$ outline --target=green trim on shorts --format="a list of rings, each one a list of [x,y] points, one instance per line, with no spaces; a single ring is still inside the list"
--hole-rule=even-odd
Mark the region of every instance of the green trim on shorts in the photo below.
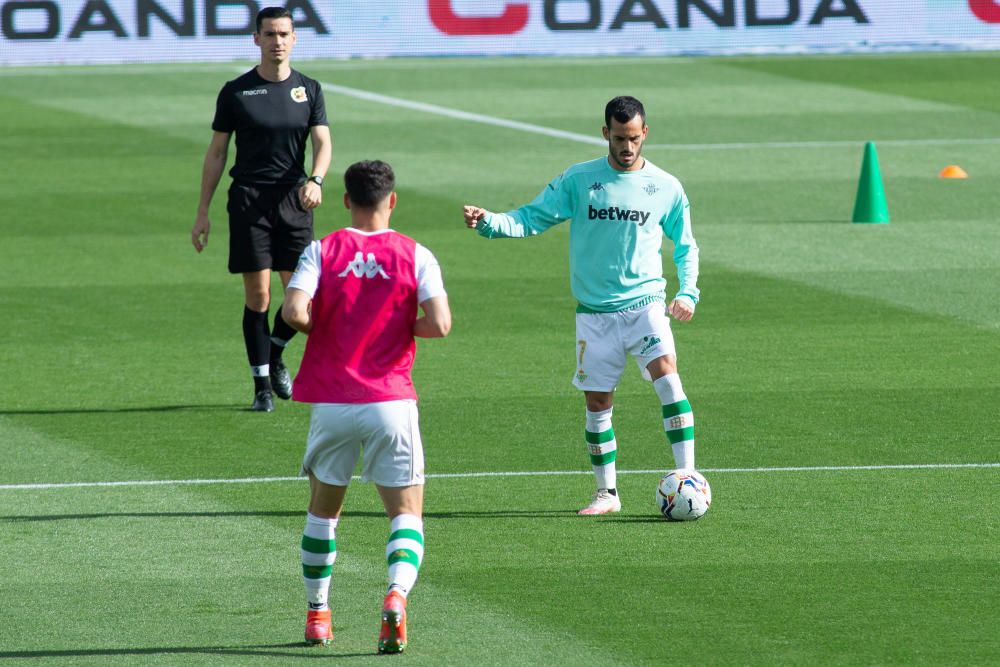
[[[609,310],[597,310],[578,302],[576,309],[576,313],[593,314],[609,313],[620,312],[642,308],[657,301],[665,303],[665,297],[661,294],[653,294],[645,297],[636,302],[629,305],[627,307]]]

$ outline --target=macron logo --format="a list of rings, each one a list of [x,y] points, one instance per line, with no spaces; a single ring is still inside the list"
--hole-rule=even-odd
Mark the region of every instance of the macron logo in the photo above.
[[[596,219],[605,220],[617,220],[624,221],[639,222],[639,226],[645,225],[650,215],[649,212],[611,207],[599,209],[595,209],[592,205],[589,205],[588,217],[591,221]]]
[[[361,252],[357,252],[354,258],[337,277],[344,277],[349,273],[353,273],[357,278],[365,277],[370,279],[378,275],[385,279],[389,279],[389,277],[375,258],[374,253],[368,253],[366,259]]]

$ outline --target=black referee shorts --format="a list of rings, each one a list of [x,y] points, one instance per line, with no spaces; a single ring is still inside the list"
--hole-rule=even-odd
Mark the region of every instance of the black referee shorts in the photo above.
[[[295,271],[301,253],[313,239],[313,212],[302,207],[298,194],[299,184],[266,186],[234,182],[229,188],[227,209],[229,214],[230,248],[228,267],[230,273],[242,273],[270,269],[277,271]]]

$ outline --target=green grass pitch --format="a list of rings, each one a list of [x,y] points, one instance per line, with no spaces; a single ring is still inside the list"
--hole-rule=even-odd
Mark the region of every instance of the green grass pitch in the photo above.
[[[529,241],[483,241],[461,225],[463,202],[503,210],[527,201],[567,165],[601,155],[601,146],[327,92],[336,153],[317,232],[345,225],[338,174],[359,158],[384,158],[396,167],[400,198],[393,225],[431,248],[441,261],[455,316],[449,339],[420,342],[415,374],[430,478],[426,491],[427,555],[410,604],[410,647],[400,662],[425,665],[697,664],[995,664],[1000,661],[1000,436],[1000,96],[996,82],[1000,54],[684,59],[464,59],[296,63],[323,83],[599,138],[604,102],[621,93],[644,100],[651,130],[645,155],[685,183],[701,250],[703,299],[693,322],[675,327],[681,372],[698,421],[698,462],[713,486],[715,504],[699,523],[670,525],[654,515],[655,471],[672,467],[654,393],[630,368],[618,390],[616,414],[623,513],[594,520],[573,515],[593,490],[582,434],[583,400],[573,388],[573,302],[568,291],[566,226]],[[297,555],[308,488],[300,481],[29,488],[24,485],[287,477],[296,475],[307,429],[308,407],[283,402],[271,416],[244,412],[252,397],[240,331],[242,285],[226,272],[225,181],[214,201],[209,249],[198,256],[188,242],[216,92],[245,64],[8,69],[1,72],[0,258],[3,263],[0,410],[0,661],[36,665],[299,664],[319,657],[361,665],[374,659],[387,527],[372,486],[353,486],[341,524],[331,597],[336,639],[328,650],[303,647],[304,603]],[[888,226],[849,223],[865,140],[876,140],[892,219]],[[971,174],[964,182],[936,177],[950,163]],[[294,370],[302,353],[299,338],[287,354]],[[470,476],[496,472],[565,474]]]

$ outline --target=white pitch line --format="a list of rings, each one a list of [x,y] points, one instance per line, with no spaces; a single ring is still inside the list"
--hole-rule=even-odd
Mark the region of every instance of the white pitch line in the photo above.
[[[126,481],[53,483],[0,484],[0,490],[32,490],[101,487],[127,487],[171,485],[244,484],[306,481],[304,476],[283,476],[279,477],[260,477],[225,479],[136,480]],[[763,467],[733,468],[706,468],[698,470],[705,473],[755,473],[902,470],[965,469],[985,469],[1000,468],[1000,462],[993,463],[919,464],[897,464],[842,466]],[[502,471],[498,472],[446,473],[425,475],[429,479],[440,479],[504,477],[534,477],[592,475],[592,471]],[[646,470],[619,470],[617,474],[661,474],[666,471],[662,469]]]
[[[321,83],[323,89],[351,97],[393,106],[415,110],[456,119],[501,127],[594,145],[606,146],[606,141],[600,138],[516,121],[453,109],[437,105],[403,99],[330,83]]]
[[[590,145],[606,147],[607,143],[603,138],[550,128],[538,125],[455,109],[434,104],[424,103],[327,82],[321,82],[322,89],[335,93],[368,101],[466,121],[506,128]],[[748,142],[669,144],[647,144],[645,148],[653,150],[671,150],[688,151],[805,148],[855,147],[863,144],[868,140],[852,140]],[[952,139],[944,138],[875,140],[879,145],[906,146],[970,144],[1000,144],[1000,137]]]
[[[689,144],[655,144],[643,145],[646,149],[691,151],[698,150],[739,150],[765,148],[779,149],[786,148],[823,148],[854,147],[863,145],[869,140],[851,140],[760,142],[713,143]],[[886,146],[921,146],[944,145],[975,145],[1000,144],[1000,137],[986,137],[984,138],[954,138],[896,139],[873,140],[877,145]]]

